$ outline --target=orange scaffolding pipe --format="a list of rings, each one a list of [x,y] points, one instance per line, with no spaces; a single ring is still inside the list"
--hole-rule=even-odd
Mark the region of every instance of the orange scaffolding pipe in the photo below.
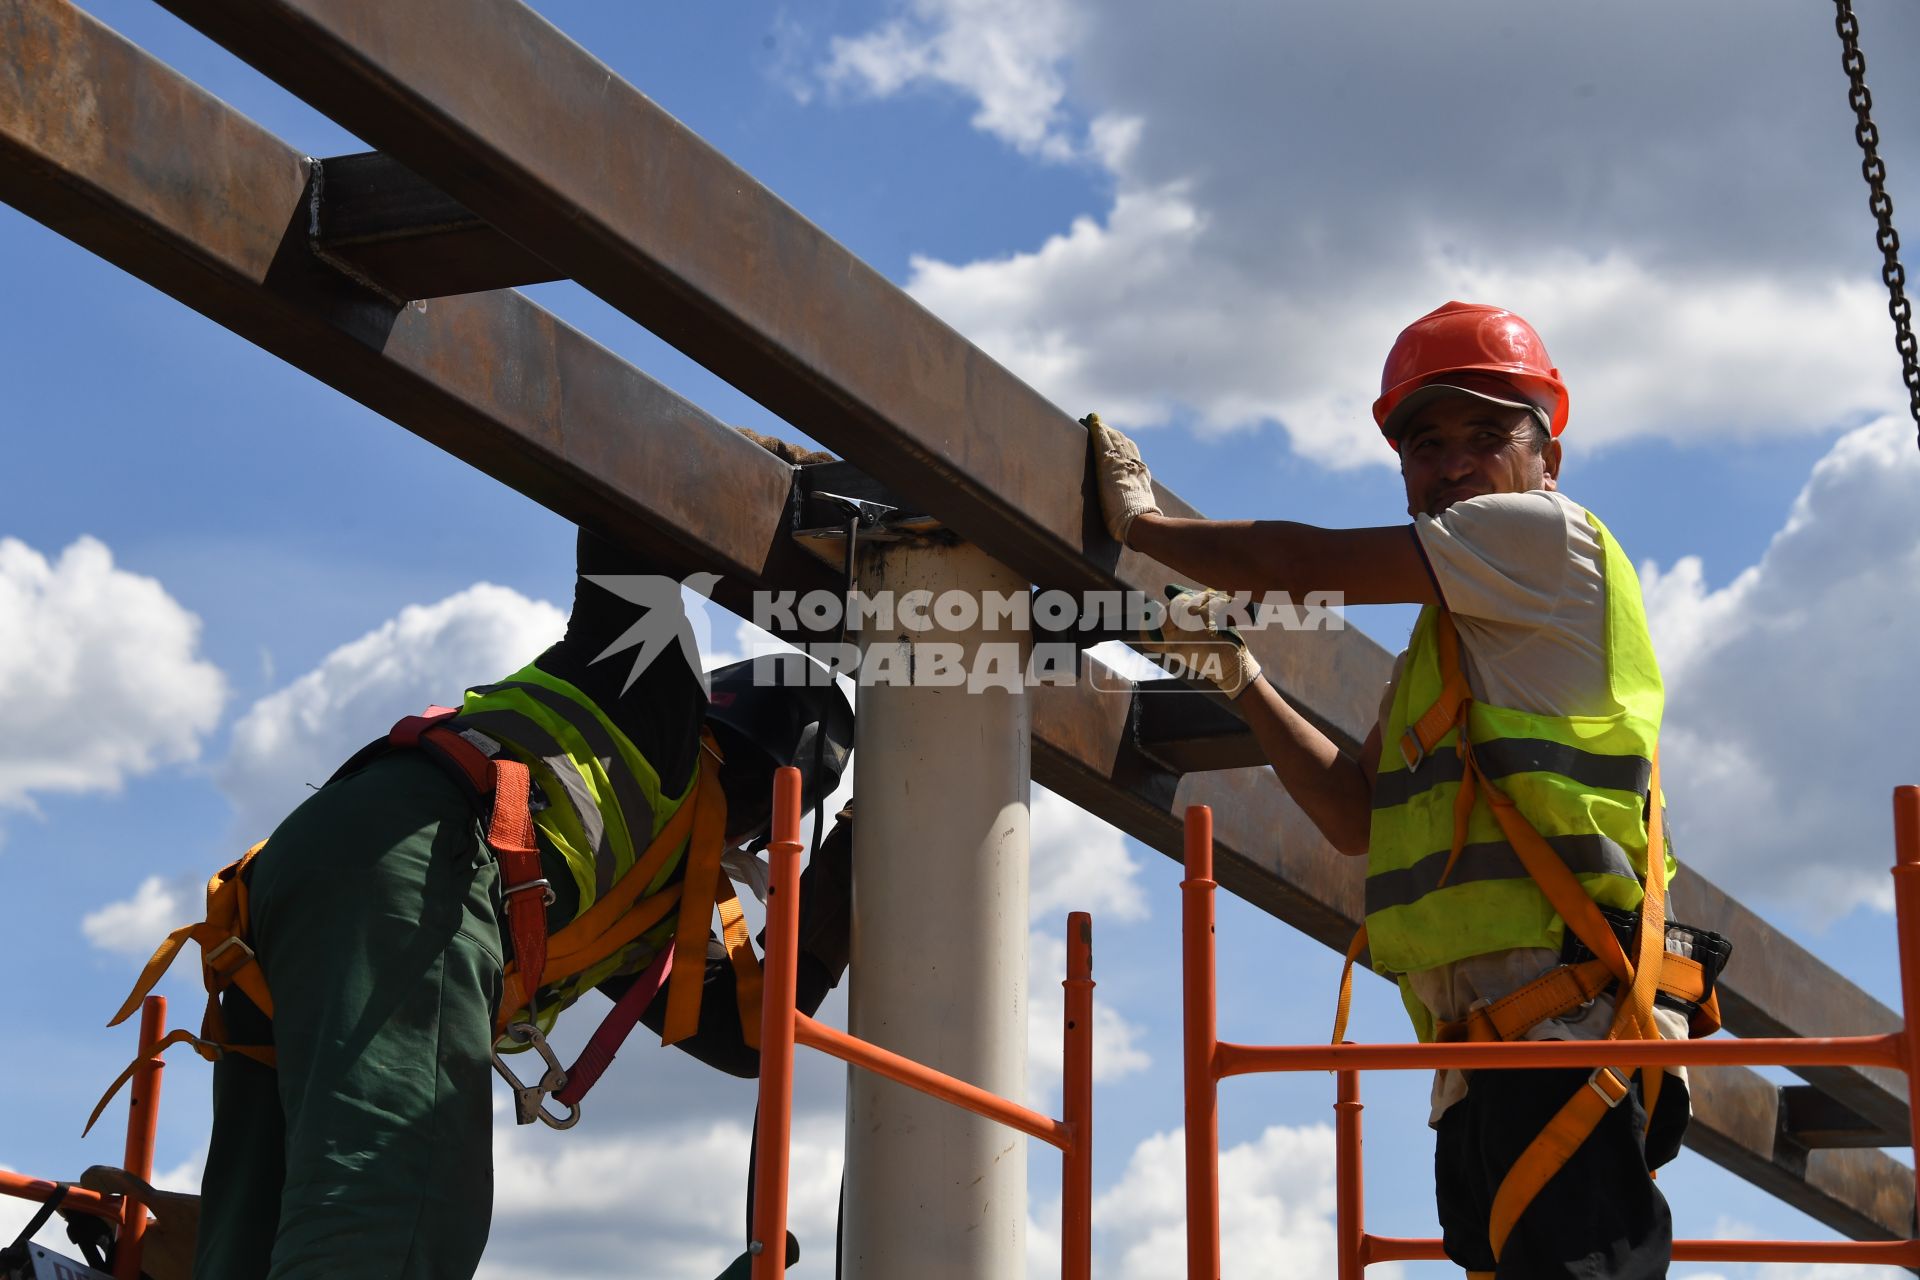
[[[1902,786],[1893,792],[1896,859],[1893,869],[1904,1024],[1899,1032],[1866,1036],[1648,1041],[1533,1042],[1446,1044],[1247,1046],[1217,1039],[1212,813],[1205,805],[1186,810],[1185,877],[1181,883],[1189,1280],[1220,1280],[1218,1085],[1223,1078],[1244,1074],[1316,1070],[1336,1072],[1336,1251],[1338,1280],[1362,1280],[1366,1266],[1387,1261],[1447,1260],[1439,1240],[1375,1236],[1365,1230],[1359,1071],[1366,1069],[1567,1067],[1705,1065],[1876,1065],[1905,1071],[1913,1097],[1920,1095],[1920,864],[1920,786]],[[1672,1247],[1675,1261],[1828,1263],[1920,1267],[1920,1238],[1894,1241],[1677,1240]],[[1920,1151],[1920,1108],[1913,1108],[1911,1140]]]
[[[143,1001],[137,1053],[146,1059],[132,1078],[123,1167],[143,1182],[151,1182],[163,1061],[152,1052],[165,1033],[166,999],[151,995]],[[61,1211],[81,1212],[113,1222],[117,1227],[114,1251],[115,1280],[139,1280],[143,1238],[149,1221],[145,1205],[138,1196],[109,1195],[70,1185],[60,1203]],[[52,1199],[59,1187],[54,1181],[0,1170],[0,1195],[42,1202]]]
[[[1069,915],[1064,1024],[1063,1119],[1055,1119],[797,1013],[795,1007],[801,807],[800,772],[785,767],[776,774],[763,994],[758,1139],[760,1158],[755,1170],[752,1280],[782,1280],[786,1273],[785,1244],[788,1201],[794,1046],[805,1045],[1053,1145],[1063,1154],[1062,1280],[1091,1280],[1092,998],[1090,915],[1078,912]]]

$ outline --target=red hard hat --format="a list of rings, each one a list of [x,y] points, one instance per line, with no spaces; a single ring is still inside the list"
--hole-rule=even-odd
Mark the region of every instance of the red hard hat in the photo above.
[[[1399,335],[1384,364],[1381,396],[1373,403],[1373,416],[1383,430],[1396,407],[1413,391],[1449,373],[1474,371],[1492,374],[1509,383],[1547,411],[1552,436],[1559,437],[1568,418],[1568,393],[1537,332],[1521,317],[1500,307],[1451,301],[1410,324]]]

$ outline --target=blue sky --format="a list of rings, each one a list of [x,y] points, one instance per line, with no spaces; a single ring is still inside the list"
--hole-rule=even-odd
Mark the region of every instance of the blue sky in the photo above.
[[[1897,1004],[1884,890],[1889,786],[1918,779],[1909,640],[1919,622],[1916,454],[1902,405],[1830,20],[1790,4],[1610,5],[1603,11],[1378,3],[1292,13],[1255,5],[916,0],[910,4],[597,6],[543,4],[551,19],[808,216],[1071,411],[1101,410],[1135,433],[1155,474],[1209,513],[1359,526],[1402,519],[1400,488],[1364,412],[1393,332],[1451,295],[1508,303],[1534,319],[1573,389],[1565,489],[1602,515],[1642,566],[1671,691],[1667,754],[1681,851],[1881,1000]],[[117,1156],[113,1133],[77,1141],[79,1120],[131,1051],[130,1036],[100,1029],[158,930],[192,910],[191,887],[297,799],[300,782],[419,702],[518,666],[567,600],[572,534],[562,521],[3,206],[0,210],[0,440],[0,637],[0,867],[16,953],[31,957],[0,1079],[18,1099],[0,1162],[57,1175]],[[488,1275],[534,1275],[537,1250],[562,1250],[580,1275],[632,1275],[636,1235],[667,1243],[687,1275],[731,1252],[750,1094],[636,1041],[576,1133],[502,1138],[502,1205]],[[1099,1096],[1103,1275],[1163,1275],[1147,1225],[1165,1218],[1146,1173],[1179,1123],[1174,865],[1042,796],[1034,819],[1036,883],[1096,911],[1099,999],[1120,1018]],[[1317,1275],[1328,1209],[1315,1198],[1331,1082],[1317,1077],[1229,1082],[1222,1135],[1249,1192],[1227,1261],[1283,1246],[1300,1276]],[[1327,1026],[1337,958],[1249,908],[1222,903],[1223,1034],[1244,1041],[1317,1040]],[[363,149],[353,139],[151,5],[99,2],[88,10],[311,155]],[[1859,6],[1897,210],[1920,211],[1920,17],[1883,0]],[[1421,1083],[1369,1079],[1370,1207],[1382,1232],[1432,1232]],[[782,422],[572,285],[532,289],[541,303],[725,420],[792,436]],[[1818,1232],[1689,1152],[1663,1181],[1684,1235]],[[158,1165],[191,1178],[204,1141],[206,1068],[183,1056],[169,1069]],[[803,1149],[824,1169],[837,1159],[837,1073],[814,1063],[803,1084]],[[559,1214],[528,1212],[610,1168],[632,1196]],[[1363,984],[1357,1036],[1397,1040],[1405,1026],[1389,989]],[[677,1207],[662,1151],[703,1174],[700,1205]],[[1044,1150],[1032,1163],[1033,1210],[1043,1228],[1059,1173]],[[829,1248],[830,1213],[818,1195],[795,1206],[803,1239]],[[1694,1266],[1676,1276],[1815,1278],[1806,1270]],[[1354,621],[1397,647],[1408,613],[1380,609]],[[178,1023],[197,1016],[191,979],[171,985]],[[1034,928],[1057,939],[1064,905]]]

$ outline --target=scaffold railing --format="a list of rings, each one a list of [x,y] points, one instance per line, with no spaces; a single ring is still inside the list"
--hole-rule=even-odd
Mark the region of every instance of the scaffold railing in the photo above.
[[[82,1213],[103,1219],[115,1227],[112,1264],[115,1280],[140,1280],[143,1239],[149,1223],[147,1208],[137,1194],[115,1195],[0,1169],[0,1194],[45,1203],[58,1195],[61,1213]],[[166,998],[151,995],[142,1002],[137,1056],[144,1060],[131,1078],[123,1168],[141,1183],[151,1183],[163,1062],[152,1050],[165,1035]]]
[[[1221,1273],[1218,1092],[1220,1080],[1234,1075],[1321,1070],[1336,1073],[1336,1280],[1362,1280],[1367,1266],[1392,1261],[1447,1260],[1440,1240],[1375,1236],[1365,1228],[1359,1074],[1362,1070],[1570,1068],[1762,1065],[1787,1066],[1871,1065],[1905,1072],[1910,1094],[1920,1082],[1920,902],[1920,786],[1901,786],[1894,793],[1896,860],[1893,869],[1904,1026],[1879,1035],[1679,1041],[1541,1041],[1498,1043],[1250,1046],[1218,1040],[1217,1025],[1212,810],[1205,806],[1191,806],[1185,813],[1185,877],[1181,884],[1182,911],[1188,1280],[1218,1280]],[[1920,1238],[1885,1241],[1676,1240],[1672,1252],[1676,1261],[1833,1263],[1920,1268]],[[1912,1110],[1910,1138],[1920,1150],[1920,1109]]]
[[[784,1275],[794,1047],[810,1047],[1048,1143],[1062,1151],[1061,1270],[1063,1280],[1089,1280],[1091,1263],[1092,1018],[1091,921],[1087,912],[1069,914],[1064,1019],[1063,1118],[1056,1119],[814,1020],[795,1009],[801,839],[801,774],[791,767],[779,770],[775,781],[761,1032],[761,1063],[753,1215],[752,1280],[780,1280]]]

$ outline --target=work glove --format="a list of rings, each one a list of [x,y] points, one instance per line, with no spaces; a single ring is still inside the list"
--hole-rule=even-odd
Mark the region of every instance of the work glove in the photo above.
[[[1134,520],[1143,513],[1161,514],[1161,510],[1155,500],[1150,475],[1135,444],[1123,434],[1105,425],[1095,412],[1081,420],[1088,430],[1097,485],[1104,523],[1111,536],[1124,545]]]
[[[153,1217],[143,1236],[141,1274],[148,1280],[190,1280],[201,1208],[199,1196],[159,1190],[125,1170],[110,1166],[91,1166],[80,1176],[80,1187],[109,1195],[138,1195]]]
[[[1168,585],[1167,617],[1157,629],[1139,632],[1135,642],[1140,649],[1170,659],[1166,665],[1174,674],[1207,679],[1230,698],[1237,698],[1261,673],[1260,665],[1246,647],[1243,639],[1223,618],[1234,598],[1228,593],[1210,589]]]

